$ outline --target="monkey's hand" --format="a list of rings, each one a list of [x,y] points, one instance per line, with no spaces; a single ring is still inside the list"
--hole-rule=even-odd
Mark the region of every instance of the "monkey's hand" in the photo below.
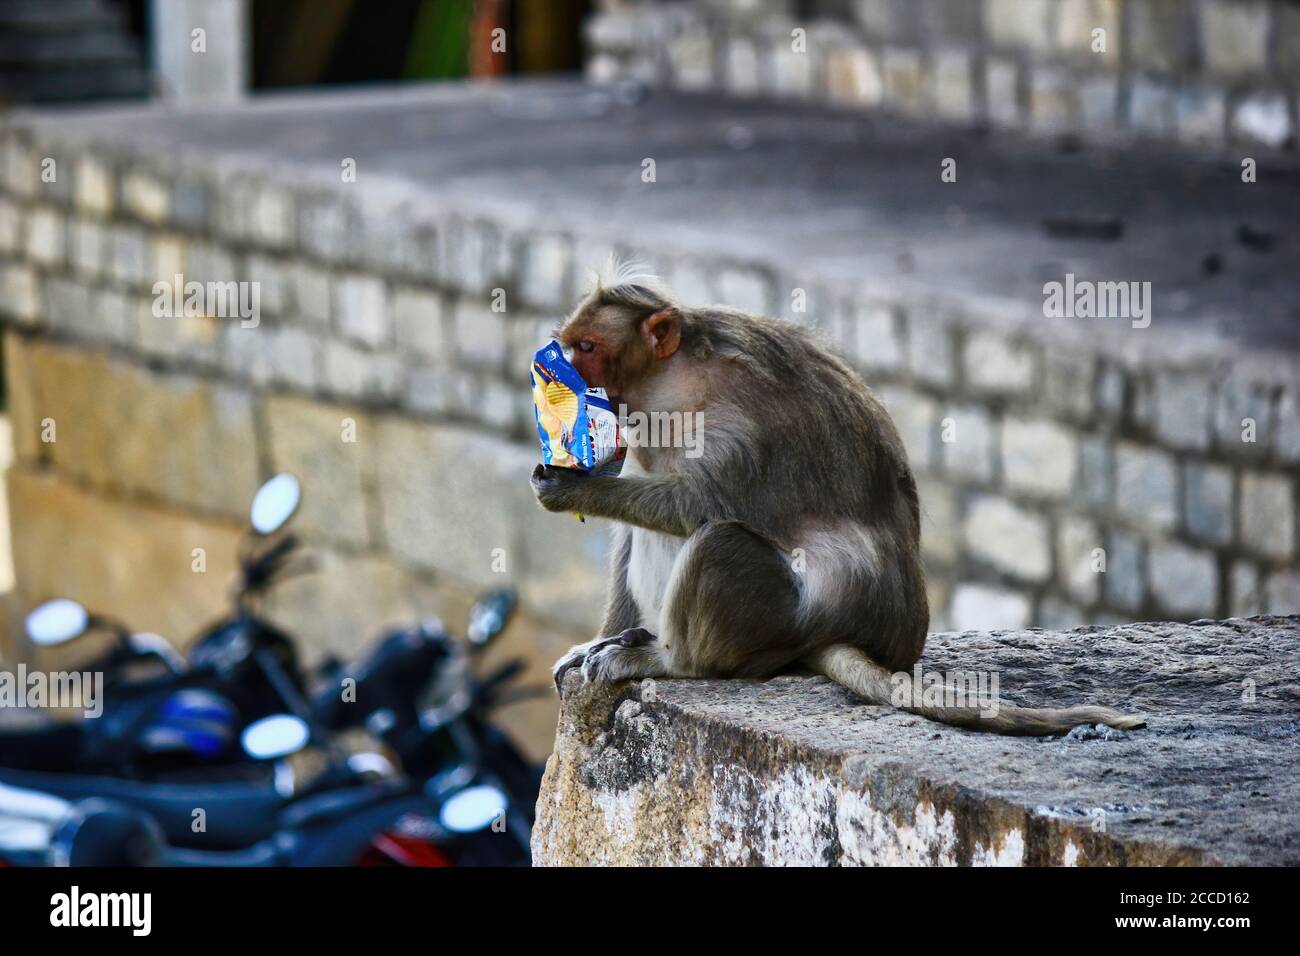
[[[587,477],[582,473],[571,469],[539,464],[532,473],[530,482],[540,505],[545,509],[552,512],[565,512],[578,510],[576,502],[578,488]]]

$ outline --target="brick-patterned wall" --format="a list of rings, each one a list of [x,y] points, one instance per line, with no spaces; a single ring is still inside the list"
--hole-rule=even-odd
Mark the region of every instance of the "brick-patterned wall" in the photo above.
[[[862,110],[882,108],[917,117],[1104,139],[1133,136],[1182,142],[1199,148],[1239,145],[1294,152],[1300,73],[1300,5],[1286,0],[771,0],[607,0],[587,25],[589,77],[605,80],[622,77],[689,90],[721,90],[733,95],[824,101]]]
[[[262,168],[216,150],[181,157],[120,140],[90,144],[64,128],[35,125],[6,129],[0,154],[0,296],[17,461],[10,480],[18,583],[29,601],[64,593],[179,638],[220,609],[234,540],[255,484],[278,469],[303,475],[308,496],[298,523],[319,554],[320,569],[277,590],[277,611],[315,647],[350,652],[382,622],[434,610],[505,577],[521,586],[544,661],[596,624],[603,589],[604,529],[540,513],[525,480],[537,456],[525,372],[530,354],[575,295],[581,271],[609,253],[598,227],[571,231],[448,207],[423,208],[412,195],[386,207],[382,189],[356,193],[295,172]],[[1059,325],[1002,322],[1006,302],[923,298],[887,283],[841,283],[779,261],[698,255],[658,239],[654,248],[621,247],[659,267],[686,302],[720,301],[812,324],[863,373],[894,414],[920,480],[935,629],[1195,618],[1300,609],[1296,477],[1300,456],[1300,377],[1294,355],[1252,361],[1222,349],[1166,349],[1167,337],[1106,337],[1089,327],[1066,339]],[[256,329],[227,318],[156,319],[150,311],[152,283],[182,272],[188,280],[257,280],[264,308]],[[192,548],[205,547],[209,565],[201,579],[191,570]],[[61,170],[54,183],[39,176],[47,157]],[[57,441],[42,442],[42,420],[56,422]],[[509,310],[492,311],[495,289],[506,290]],[[1254,442],[1241,440],[1245,418],[1255,422]]]

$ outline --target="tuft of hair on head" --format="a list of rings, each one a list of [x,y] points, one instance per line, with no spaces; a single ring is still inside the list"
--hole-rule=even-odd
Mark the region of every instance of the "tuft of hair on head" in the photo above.
[[[587,301],[608,305],[622,305],[637,309],[656,311],[677,305],[675,297],[663,281],[643,264],[632,260],[622,260],[612,252],[602,268],[591,273],[592,284]]]

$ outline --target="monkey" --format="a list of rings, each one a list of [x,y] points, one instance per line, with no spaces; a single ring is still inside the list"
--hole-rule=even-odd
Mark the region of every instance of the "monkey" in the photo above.
[[[927,705],[910,672],[921,655],[930,622],[920,547],[920,501],[904,447],[888,413],[857,373],[798,324],[721,306],[685,307],[656,277],[624,267],[601,279],[557,330],[557,339],[589,387],[602,387],[626,420],[651,421],[656,413],[703,414],[704,431],[694,458],[677,448],[654,447],[629,428],[627,453],[618,475],[537,465],[530,482],[541,508],[612,520],[610,585],[600,635],[564,654],[552,670],[557,690],[574,667],[590,682],[653,678],[765,678],[797,665],[829,678],[873,705],[896,705],[895,680],[912,682],[900,708],[946,724],[1008,735],[1052,735],[1086,723],[1130,730],[1145,721],[1099,705],[1037,710],[996,701],[997,707]]]

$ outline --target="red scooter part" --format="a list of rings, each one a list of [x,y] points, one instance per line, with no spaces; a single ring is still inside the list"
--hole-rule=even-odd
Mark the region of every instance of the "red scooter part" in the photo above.
[[[414,867],[451,867],[456,864],[433,844],[423,837],[396,834],[391,832],[378,835],[356,864],[362,867],[384,867],[391,866]]]

